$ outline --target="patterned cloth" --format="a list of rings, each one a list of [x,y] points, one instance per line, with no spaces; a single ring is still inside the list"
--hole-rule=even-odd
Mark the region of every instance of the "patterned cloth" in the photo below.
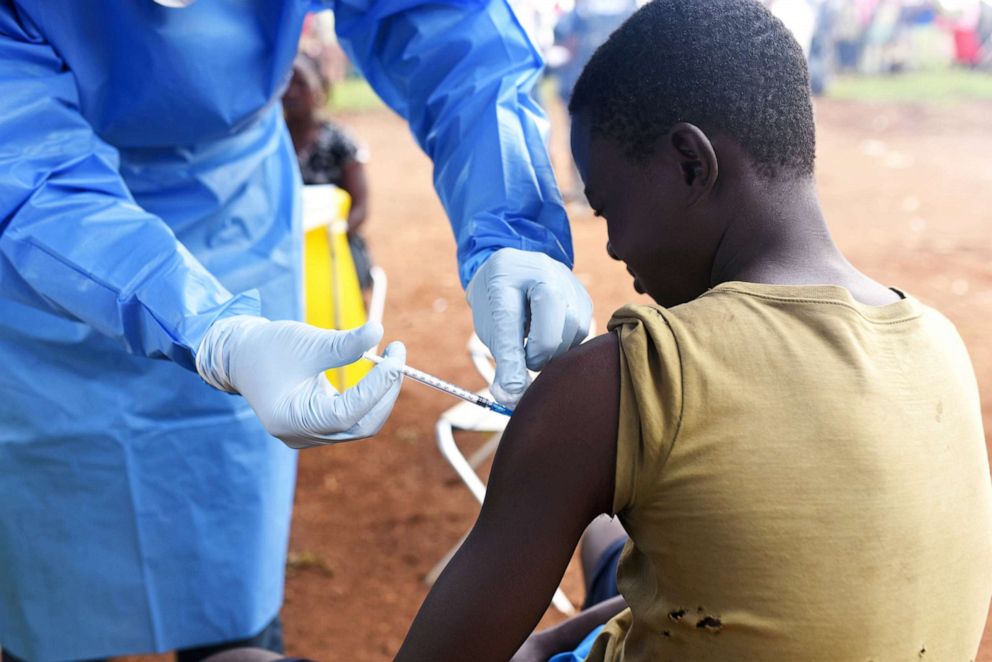
[[[307,185],[331,184],[343,188],[344,168],[353,162],[364,163],[368,162],[368,151],[362,147],[347,129],[331,122],[324,122],[321,126],[317,139],[311,147],[298,155],[303,182]]]
[[[351,132],[340,125],[327,121],[322,124],[317,138],[312,146],[298,155],[303,182],[308,185],[330,184],[343,188],[344,169],[352,163],[366,163],[368,159],[368,150],[355,139]],[[349,244],[361,288],[366,290],[372,287],[371,271],[372,260],[365,240],[359,231],[349,233]]]

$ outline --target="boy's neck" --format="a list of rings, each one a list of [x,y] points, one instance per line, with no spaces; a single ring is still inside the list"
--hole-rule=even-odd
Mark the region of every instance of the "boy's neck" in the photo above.
[[[760,190],[751,189],[733,196],[734,203],[727,229],[715,255],[710,286],[731,281],[791,285],[836,285],[848,289],[856,300],[868,305],[884,305],[898,300],[898,294],[867,277],[850,264],[833,241],[821,210],[813,180],[807,180],[768,184]]]

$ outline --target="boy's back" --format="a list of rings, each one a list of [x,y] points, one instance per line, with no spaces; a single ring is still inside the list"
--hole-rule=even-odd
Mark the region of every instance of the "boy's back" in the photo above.
[[[758,285],[733,282],[722,284],[697,300],[668,310],[644,306],[620,309],[610,326],[619,329],[622,352],[620,421],[614,506],[632,538],[619,567],[618,584],[631,609],[609,624],[589,659],[718,661],[969,660],[978,646],[992,589],[992,493],[976,385],[970,361],[955,329],[945,318],[910,298],[880,308],[861,305],[840,287]]]

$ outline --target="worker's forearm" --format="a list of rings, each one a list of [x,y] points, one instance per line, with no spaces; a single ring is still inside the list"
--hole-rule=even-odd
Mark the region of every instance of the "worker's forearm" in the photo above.
[[[573,262],[571,234],[545,143],[545,113],[529,94],[543,69],[543,60],[508,4],[502,0],[439,3],[431,0],[407,0],[402,11],[379,10],[369,11],[370,2],[337,2],[334,21],[341,44],[378,94],[408,122],[420,146],[434,160],[434,185],[451,223],[457,242],[460,280],[466,287],[477,269],[494,253],[505,247],[542,252],[570,267]],[[385,15],[382,19],[372,19],[372,13]]]
[[[4,173],[0,188],[0,297],[86,324],[113,339],[133,354],[169,358],[192,371],[195,351],[207,329],[218,317],[260,313],[256,294],[231,294],[180,242],[162,219],[138,207],[119,171],[119,153],[99,137],[81,111],[82,102],[73,78],[53,46],[19,24],[18,12],[8,3],[0,3],[0,77],[3,93],[0,97],[0,172]]]

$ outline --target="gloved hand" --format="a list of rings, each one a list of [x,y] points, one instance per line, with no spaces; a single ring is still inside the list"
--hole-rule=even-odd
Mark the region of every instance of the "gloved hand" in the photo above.
[[[496,377],[491,389],[493,395],[500,403],[512,407],[518,402],[530,381],[527,369],[540,370],[549,360],[581,342],[589,332],[592,312],[592,302],[586,290],[565,265],[542,253],[504,247],[488,258],[474,275],[467,288],[467,298],[472,310],[476,332],[492,353],[496,362]]]
[[[371,322],[350,331],[328,330],[293,321],[273,321],[253,316],[234,316],[216,321],[207,331],[196,354],[197,372],[214,388],[243,395],[268,432],[296,449],[368,437],[377,433],[388,418],[400,390],[406,348],[400,343],[390,343],[384,355],[386,360],[376,366],[355,386],[339,394],[324,376],[324,370],[349,364],[361,358],[362,353],[377,344],[383,333],[382,325]]]

